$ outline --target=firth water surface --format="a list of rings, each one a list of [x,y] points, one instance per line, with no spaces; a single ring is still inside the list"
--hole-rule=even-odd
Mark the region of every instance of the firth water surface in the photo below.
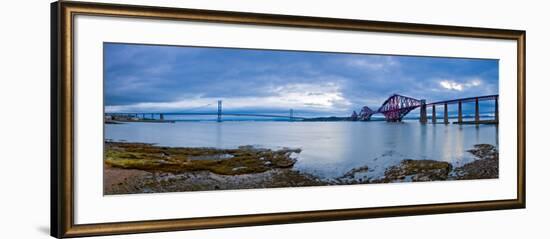
[[[399,123],[389,123],[381,121],[361,122],[292,122],[270,121],[226,121],[222,123],[207,121],[165,123],[139,123],[109,124],[105,125],[105,136],[106,140],[134,142],[153,143],[161,146],[234,148],[245,145],[252,145],[256,147],[277,149],[285,147],[302,149],[294,168],[308,173],[327,178],[337,178],[353,168],[368,165],[372,177],[382,176],[385,169],[404,159],[429,159],[446,161],[458,166],[475,159],[467,150],[472,149],[475,144],[492,144],[498,148],[498,127],[494,125],[468,125],[420,124],[416,119]]]

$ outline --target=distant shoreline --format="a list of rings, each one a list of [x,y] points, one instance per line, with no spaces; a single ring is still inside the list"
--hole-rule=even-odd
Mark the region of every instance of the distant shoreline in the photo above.
[[[137,122],[154,123],[174,123],[177,121],[175,120],[166,120],[148,119],[140,119],[138,120],[104,120],[105,124],[120,124]]]
[[[360,120],[354,120],[350,117],[340,117],[332,116],[330,117],[322,117],[308,118],[300,120],[300,121],[307,122],[322,122],[341,121],[362,121]],[[385,119],[383,118],[372,118],[368,121],[385,121]]]

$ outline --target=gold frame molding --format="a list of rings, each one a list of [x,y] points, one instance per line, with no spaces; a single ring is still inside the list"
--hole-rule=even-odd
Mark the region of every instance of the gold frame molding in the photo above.
[[[525,88],[526,67],[525,63],[526,31],[511,30],[388,22],[312,17],[250,13],[141,6],[59,1],[51,4],[51,156],[51,235],[56,238],[152,232],[261,225],[369,218],[464,212],[488,210],[525,208],[526,193],[525,184],[525,107],[526,103]],[[276,213],[196,218],[190,218],[91,224],[75,224],[74,220],[73,135],[74,130],[73,53],[74,16],[85,15],[208,22],[278,26],[305,28],[315,28],[428,35],[513,40],[517,42],[517,191],[517,199],[401,206]]]

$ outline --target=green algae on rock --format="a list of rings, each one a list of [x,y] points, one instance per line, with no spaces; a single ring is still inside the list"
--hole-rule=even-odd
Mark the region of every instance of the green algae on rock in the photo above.
[[[111,171],[110,175],[135,170],[132,172],[145,172],[133,177],[128,177],[123,180],[113,181],[106,184],[104,190],[106,195],[119,194],[196,191],[288,187],[328,185],[327,183],[317,177],[291,169],[296,161],[293,154],[301,153],[300,149],[293,149],[285,148],[278,150],[260,149],[249,146],[244,146],[234,149],[163,147],[141,143],[122,143],[106,142],[105,169]]]
[[[139,143],[132,143],[106,142],[105,163],[110,166],[119,168],[130,169],[136,169],[154,172],[164,172],[177,173],[197,171],[209,171],[217,174],[228,175],[234,175],[265,172],[265,171],[276,168],[289,168],[293,166],[296,161],[292,153],[301,153],[300,149],[294,149],[284,148],[280,150],[260,149],[249,146],[245,146],[234,149],[198,148],[172,147],[159,147],[151,144]]]

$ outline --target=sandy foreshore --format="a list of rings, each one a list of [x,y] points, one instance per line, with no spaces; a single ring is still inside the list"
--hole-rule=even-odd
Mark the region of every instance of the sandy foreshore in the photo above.
[[[468,151],[477,158],[473,162],[454,168],[447,162],[432,160],[404,159],[398,164],[386,169],[383,178],[368,178],[368,165],[353,169],[338,178],[329,180],[321,178],[301,172],[293,168],[296,159],[296,155],[300,153],[300,149],[291,149],[287,148],[279,150],[261,149],[245,146],[234,149],[168,147],[161,147],[150,144],[106,142],[106,154],[104,166],[104,195],[142,193],[197,191],[289,187],[379,183],[454,180],[498,178],[498,152],[494,146],[486,144],[476,145],[474,149]]]

